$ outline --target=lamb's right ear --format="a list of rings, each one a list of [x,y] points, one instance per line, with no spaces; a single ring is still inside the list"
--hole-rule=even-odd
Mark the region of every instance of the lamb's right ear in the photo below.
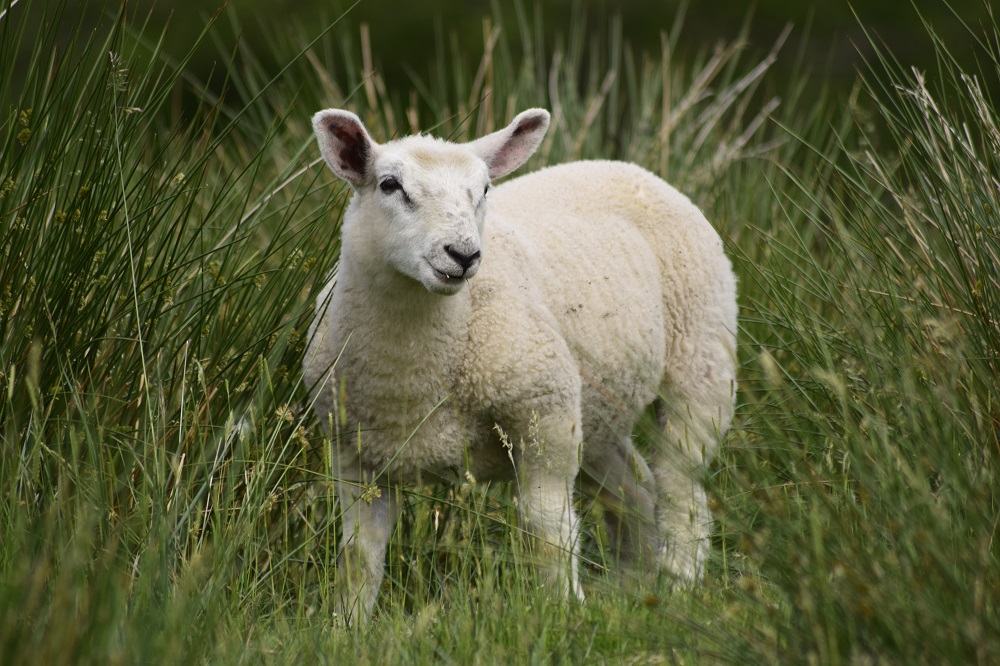
[[[538,148],[548,128],[550,116],[545,109],[529,109],[517,115],[508,127],[467,144],[488,165],[490,179],[500,178],[512,172],[525,163]]]
[[[317,112],[312,119],[312,124],[323,158],[333,173],[357,187],[367,180],[374,152],[377,146],[368,133],[358,116],[348,111],[331,109]]]

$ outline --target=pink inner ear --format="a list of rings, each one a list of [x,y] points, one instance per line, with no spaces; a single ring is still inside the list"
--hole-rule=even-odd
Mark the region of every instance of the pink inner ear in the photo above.
[[[372,143],[360,121],[350,113],[332,110],[317,113],[313,120],[315,133],[324,157],[330,169],[339,177],[355,185],[360,185],[364,180],[372,150]]]
[[[493,157],[490,161],[491,171],[495,171],[504,175],[517,168],[527,160],[534,151],[535,144],[521,135],[531,134],[544,124],[544,119],[537,116],[530,116],[520,121],[510,132]]]
[[[530,132],[536,130],[543,121],[542,117],[534,116],[525,119],[513,130],[512,137],[516,137],[526,131]]]
[[[355,123],[338,118],[331,118],[327,124],[327,128],[339,144],[338,156],[341,169],[347,172],[353,172],[360,176],[364,174],[368,160],[368,143],[362,130]]]

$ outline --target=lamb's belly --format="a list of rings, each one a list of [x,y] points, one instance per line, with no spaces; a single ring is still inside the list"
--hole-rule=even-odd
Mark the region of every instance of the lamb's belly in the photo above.
[[[482,481],[509,478],[513,472],[512,463],[497,436],[485,422],[469,423],[450,400],[434,409],[430,407],[419,419],[410,414],[395,420],[392,414],[383,413],[374,419],[379,424],[369,430],[367,438],[363,431],[359,451],[363,464],[376,471],[386,471],[399,482],[434,481],[462,482],[474,479]]]
[[[600,326],[600,322],[592,322],[592,326],[581,326],[589,335],[582,340],[567,332],[571,346],[579,364],[585,404],[591,408],[600,405],[622,412],[633,414],[652,402],[660,387],[664,371],[665,346],[662,327],[635,327],[629,330],[621,326]],[[601,418],[609,418],[609,414],[605,413]]]

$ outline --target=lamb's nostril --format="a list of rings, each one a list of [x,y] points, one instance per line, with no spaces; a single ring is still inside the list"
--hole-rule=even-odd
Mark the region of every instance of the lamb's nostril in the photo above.
[[[481,253],[478,249],[471,253],[462,252],[451,245],[445,245],[444,250],[466,271],[476,260],[480,258]]]

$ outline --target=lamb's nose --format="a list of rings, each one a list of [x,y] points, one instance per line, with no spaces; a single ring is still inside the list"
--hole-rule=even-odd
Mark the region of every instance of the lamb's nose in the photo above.
[[[468,254],[458,249],[451,245],[445,245],[444,248],[447,253],[462,267],[463,271],[467,270],[476,260],[480,258],[481,253],[478,249],[473,252]]]

